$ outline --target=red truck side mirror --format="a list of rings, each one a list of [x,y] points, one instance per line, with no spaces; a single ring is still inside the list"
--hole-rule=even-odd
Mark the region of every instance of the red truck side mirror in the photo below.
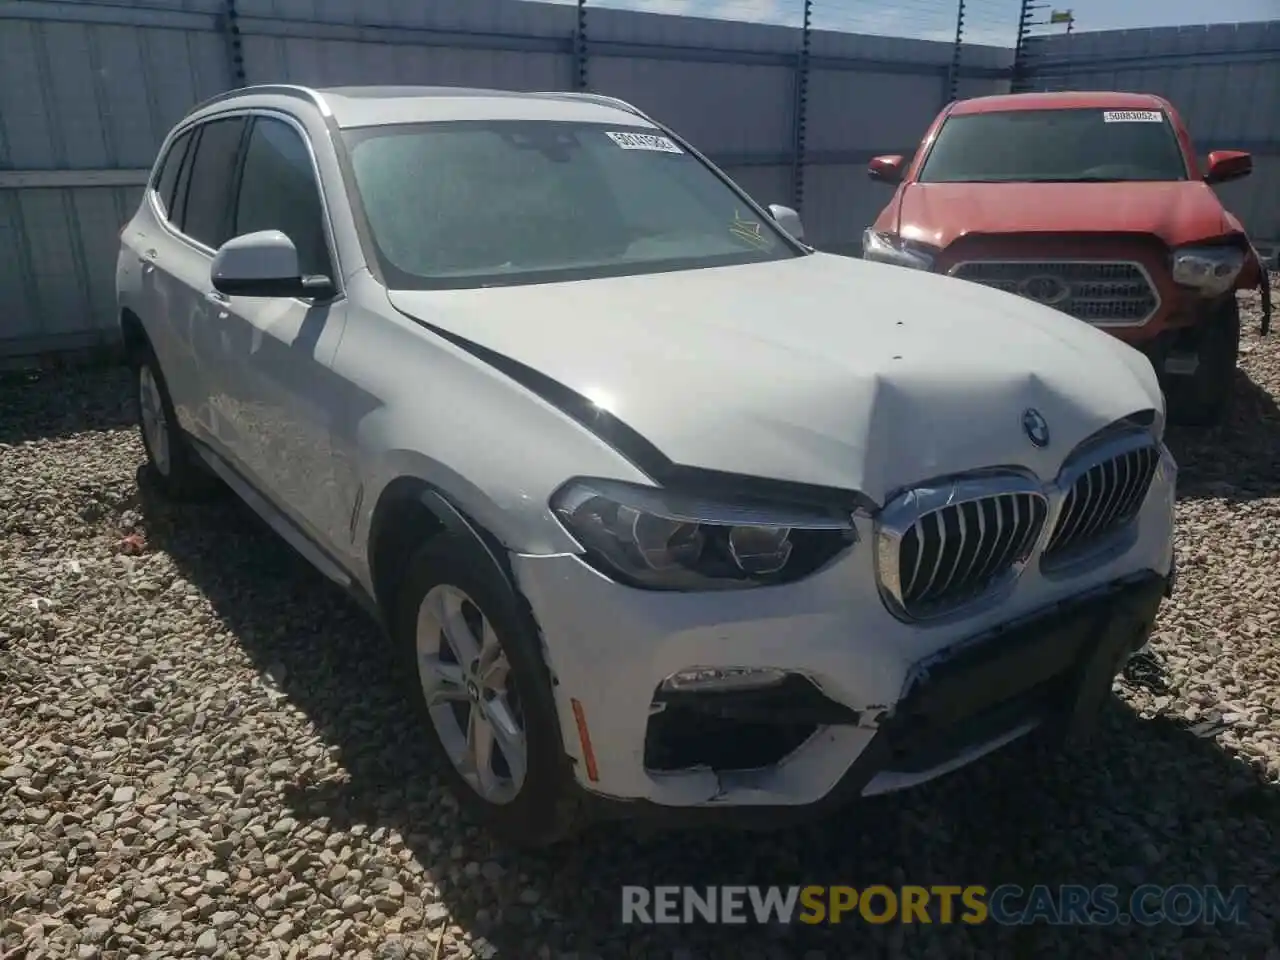
[[[1252,171],[1252,158],[1249,152],[1231,150],[1216,150],[1208,155],[1207,171],[1203,180],[1209,184],[1223,183],[1239,179],[1249,175]]]
[[[869,163],[867,173],[870,179],[893,185],[897,184],[901,181],[904,171],[904,157],[900,155],[886,155],[873,158]]]

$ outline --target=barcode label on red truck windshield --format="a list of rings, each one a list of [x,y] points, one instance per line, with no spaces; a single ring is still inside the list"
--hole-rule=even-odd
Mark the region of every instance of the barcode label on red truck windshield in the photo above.
[[[1118,122],[1163,122],[1163,114],[1159,111],[1131,110],[1112,110],[1103,112],[1103,121],[1109,123]]]

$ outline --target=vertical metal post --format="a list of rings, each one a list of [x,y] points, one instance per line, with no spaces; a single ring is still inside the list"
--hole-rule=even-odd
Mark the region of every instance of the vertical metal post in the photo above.
[[[1011,92],[1017,93],[1026,91],[1029,86],[1028,42],[1031,22],[1034,7],[1030,0],[1021,0],[1020,8],[1018,38],[1015,48],[1011,88]]]
[[[1020,93],[1024,91],[1027,83],[1027,41],[1028,25],[1032,16],[1032,5],[1029,0],[1021,0],[1018,12],[1018,41],[1014,46],[1014,68],[1010,77],[1009,90],[1013,93]]]
[[[960,71],[964,30],[965,0],[957,0],[957,9],[955,33],[954,37],[952,59],[948,75],[948,81],[947,96],[944,104],[952,102],[959,98],[959,89]]]
[[[806,162],[807,109],[812,31],[812,10],[813,0],[803,0],[803,8],[800,43],[795,70],[795,100],[793,108],[792,205],[798,212],[802,212],[804,193],[804,178]]]
[[[589,91],[587,32],[587,0],[576,0],[576,25],[574,37],[574,49],[575,71],[574,81],[575,89],[582,91]]]
[[[239,24],[239,17],[236,0],[226,0],[221,23],[226,40],[233,89],[247,85],[247,73],[245,65],[242,37]]]

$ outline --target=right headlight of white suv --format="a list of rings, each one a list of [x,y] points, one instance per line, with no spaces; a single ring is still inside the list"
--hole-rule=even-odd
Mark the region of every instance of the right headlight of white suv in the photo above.
[[[574,479],[562,486],[552,498],[552,508],[568,531],[583,547],[587,561],[613,579],[644,589],[681,591],[735,589],[794,581],[821,568],[858,541],[852,515],[815,507],[742,500],[714,499],[604,479]]]

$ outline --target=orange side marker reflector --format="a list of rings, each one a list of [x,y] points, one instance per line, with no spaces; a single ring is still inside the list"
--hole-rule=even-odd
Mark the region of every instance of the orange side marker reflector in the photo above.
[[[587,772],[588,777],[591,782],[599,782],[598,769],[591,743],[584,710],[581,703],[576,699],[571,698],[571,702]]]

